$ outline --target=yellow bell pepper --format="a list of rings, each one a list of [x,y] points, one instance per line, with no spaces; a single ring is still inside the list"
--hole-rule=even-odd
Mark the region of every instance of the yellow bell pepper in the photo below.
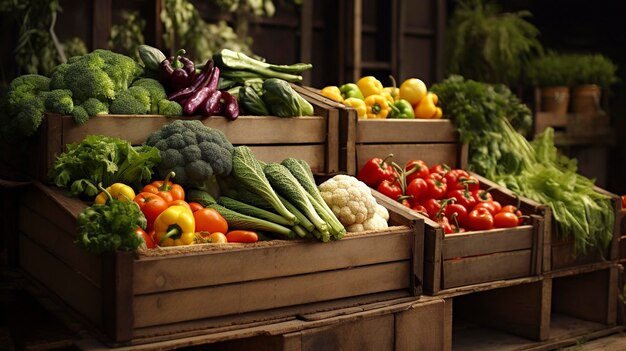
[[[366,119],[367,109],[364,100],[352,97],[353,98],[348,98],[343,101],[344,105],[354,108],[356,110],[358,118],[362,119]]]
[[[394,98],[389,92],[383,91],[379,94],[381,95],[391,104],[393,105],[394,104],[396,100]]]
[[[366,113],[368,119],[383,119],[387,117],[391,110],[389,103],[385,97],[379,94],[369,95],[364,101],[367,108],[367,115]]]
[[[363,94],[365,98],[371,95],[380,94],[383,89],[382,83],[377,79],[373,76],[367,76],[359,79],[356,83],[360,90]]]
[[[160,214],[155,220],[153,226],[155,233],[156,243],[160,246],[176,246],[189,245],[195,243],[195,220],[192,211],[186,207],[178,205],[174,205],[169,207]]]
[[[442,113],[441,108],[435,105],[439,98],[433,93],[429,92],[420,101],[415,107],[414,111],[415,115],[415,118],[428,119],[434,119],[442,117]]]
[[[382,93],[383,95],[387,94],[391,96],[393,98],[394,102],[398,100],[399,98],[399,88],[395,87],[384,87]]]
[[[132,201],[136,195],[133,189],[129,186],[125,184],[121,183],[115,183],[105,189],[111,196],[113,198],[124,201]],[[105,191],[101,191],[95,198],[94,203],[99,204],[103,204],[107,202],[108,196]]]
[[[343,102],[343,98],[339,89],[337,86],[327,86],[322,89],[321,92],[322,95],[338,102]]]

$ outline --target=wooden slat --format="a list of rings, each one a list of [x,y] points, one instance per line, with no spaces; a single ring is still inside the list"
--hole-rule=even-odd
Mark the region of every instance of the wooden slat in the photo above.
[[[410,268],[404,261],[349,269],[248,282],[228,284],[210,288],[181,290],[160,294],[137,295],[135,299],[134,310],[136,328],[216,316],[248,312],[346,297],[407,288],[408,284],[407,276]],[[210,297],[210,304],[206,301]]]
[[[57,295],[69,306],[77,311],[98,326],[102,326],[102,296],[99,288],[95,286],[83,276],[57,259],[43,248],[24,235],[20,235],[20,267],[40,283]]]
[[[531,250],[520,250],[511,252],[501,253],[458,259],[447,260],[443,262],[443,288],[446,289],[459,286],[504,279],[509,279],[530,276]]]
[[[183,117],[173,118],[155,115],[130,116],[122,115],[96,116],[83,125],[79,126],[74,123],[69,116],[63,116],[63,144],[81,142],[89,134],[103,134],[108,136],[122,138],[136,145],[144,143],[149,135],[164,125],[172,122],[176,119],[201,119],[204,125],[223,131],[231,143],[251,145],[264,144],[289,144],[325,143],[326,139],[326,122],[325,118],[318,116],[286,118],[263,116],[241,116],[233,122],[221,117],[206,118],[196,117]]]
[[[449,234],[444,236],[443,247],[443,259],[448,259],[511,251],[527,249],[531,249],[533,241],[533,227],[528,225],[511,228],[504,228],[485,231],[471,232],[456,234]]]
[[[117,342],[125,342],[130,341],[133,337],[134,315],[130,312],[133,310],[134,296],[132,290],[134,272],[132,268],[135,255],[133,252],[111,252],[102,255],[102,275],[103,285],[102,290],[104,308],[103,313],[103,327],[108,336]]]
[[[407,266],[410,258],[413,236],[411,230],[400,227],[394,232],[377,233],[346,237],[342,240],[325,243],[284,241],[276,245],[260,247],[247,246],[237,249],[171,256],[165,256],[139,259],[135,261],[134,268],[135,273],[134,294],[141,294],[248,281],[362,266],[380,263],[404,261]],[[219,272],[202,267],[220,267]],[[406,279],[408,285],[408,275]]]
[[[318,328],[303,330],[301,333],[301,341],[302,351],[335,350],[371,350],[390,351],[394,350],[394,314],[387,314],[380,316],[356,320],[346,323],[337,323]],[[372,333],[373,329],[377,332]],[[289,349],[282,349],[286,351]]]
[[[437,120],[395,119],[386,119],[378,120],[360,119],[357,124],[356,142],[360,144],[375,143],[375,144],[392,143],[458,143],[458,133],[452,123],[448,120],[441,119]]]
[[[109,44],[108,42],[111,30],[112,16],[112,0],[93,0],[92,17],[92,22],[93,24],[91,49],[109,49]]]
[[[304,145],[286,145],[264,146],[251,146],[250,148],[258,159],[265,162],[280,162],[286,158],[291,157],[302,159],[308,163],[313,173],[325,173],[325,161],[324,157],[325,151],[325,144],[306,144]]]
[[[443,265],[442,262],[443,240],[443,231],[441,227],[425,226],[425,241],[424,249],[425,253],[424,274],[424,288],[427,293],[435,294],[441,290],[443,277],[442,276],[443,271],[442,270]]]
[[[452,322],[446,320],[444,299],[440,299],[417,305],[406,311],[400,312],[395,314],[395,346],[394,350],[400,351],[411,350],[421,350],[444,351],[444,345],[446,322]]]
[[[67,233],[63,231],[52,221],[42,217],[26,207],[20,206],[18,221],[19,230],[33,241],[38,243],[43,246],[60,261],[72,268],[78,274],[82,275],[97,287],[101,287],[101,262],[98,256],[88,253],[84,250],[80,249],[74,242],[74,234]]]
[[[393,159],[397,164],[402,165],[413,159],[420,159],[429,164],[445,163],[450,165],[457,163],[457,144],[453,143],[440,143],[420,144],[414,143],[412,144],[356,144],[356,159],[357,164],[356,171],[362,168],[365,163],[372,158],[377,157],[383,158],[390,153],[395,154]]]

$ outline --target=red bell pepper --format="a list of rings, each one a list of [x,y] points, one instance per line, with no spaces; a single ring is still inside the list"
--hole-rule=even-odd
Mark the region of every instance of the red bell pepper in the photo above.
[[[393,199],[393,200],[397,200],[401,196],[403,195],[402,189],[400,183],[395,179],[393,180],[385,179],[378,185],[377,190],[381,193]]]
[[[357,175],[357,179],[362,181],[369,186],[376,189],[383,180],[393,180],[395,177],[395,172],[393,168],[390,163],[386,161],[393,157],[393,154],[389,154],[385,159],[377,158],[373,158],[368,161],[360,170]]]

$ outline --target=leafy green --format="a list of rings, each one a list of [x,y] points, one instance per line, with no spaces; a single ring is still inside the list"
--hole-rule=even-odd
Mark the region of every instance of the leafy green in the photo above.
[[[613,234],[615,213],[609,197],[596,191],[592,180],[578,174],[576,161],[560,154],[554,144],[553,135],[554,131],[550,128],[530,142],[513,127],[514,123],[523,119],[527,110],[511,95],[502,95],[503,88],[499,91],[494,87],[458,77],[453,77],[431,88],[439,95],[441,106],[460,132],[461,140],[469,143],[469,169],[490,179],[529,199],[550,206],[556,225],[556,232],[561,237],[574,239],[577,250],[584,252],[590,248],[604,248],[610,243]]]
[[[90,196],[97,196],[99,183],[105,188],[116,182],[124,183],[138,189],[145,183],[151,179],[153,173],[152,169],[160,160],[160,154],[158,149],[150,146],[133,146],[127,141],[122,139],[99,135],[90,135],[79,143],[72,143],[67,145],[67,151],[57,157],[48,175],[52,182],[60,187],[69,187],[71,196],[85,195]]]
[[[270,203],[279,214],[296,224],[296,218],[283,204],[278,197],[265,175],[262,166],[256,159],[249,147],[243,145],[234,148],[232,163],[232,175],[243,185],[253,192],[257,194]]]
[[[306,116],[311,116],[314,112],[312,105],[299,94],[284,80],[272,78],[264,81],[263,86],[264,93],[262,97],[265,104],[269,111],[273,115],[281,117]]]
[[[135,231],[137,227],[146,228],[146,219],[136,204],[131,201],[123,201],[115,199],[110,199],[104,204],[95,204],[87,208],[78,216],[77,221],[79,228],[79,234],[75,242],[81,247],[91,252],[98,254],[117,250],[134,251],[143,243],[143,239],[136,235]]]
[[[300,63],[289,65],[276,65],[255,59],[243,53],[227,49],[223,49],[212,57],[216,64],[221,68],[233,70],[241,70],[254,72],[266,78],[276,78],[291,82],[295,82],[302,81],[302,76],[298,75],[302,72],[312,68],[311,64]]]

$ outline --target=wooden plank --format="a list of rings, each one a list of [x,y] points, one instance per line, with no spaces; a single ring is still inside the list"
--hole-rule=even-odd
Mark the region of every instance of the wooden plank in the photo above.
[[[394,317],[392,313],[386,315],[363,319],[341,324],[333,324],[319,328],[306,330],[301,331],[302,351],[333,350],[371,350],[390,351],[394,350]]]
[[[134,294],[141,294],[248,281],[333,270],[389,262],[405,261],[408,266],[411,253],[410,250],[413,238],[412,232],[407,227],[398,227],[395,231],[346,236],[342,240],[325,243],[282,241],[278,241],[272,245],[246,245],[207,252],[179,254],[170,256],[141,257],[134,262],[135,279],[134,286]],[[220,267],[219,273],[211,269],[188,269],[188,267]],[[247,269],[242,269],[242,262],[245,262]]]
[[[451,143],[442,143],[418,144],[356,144],[356,150],[357,166],[356,171],[362,168],[365,163],[370,159],[376,157],[384,157],[392,152],[394,156],[393,160],[400,165],[402,165],[415,158],[419,158],[428,164],[435,164],[439,163],[454,164],[457,162],[457,144]]]
[[[443,259],[448,259],[502,252],[531,249],[533,241],[533,227],[529,225],[525,225],[513,228],[503,228],[484,231],[470,232],[455,234],[448,234],[444,236],[443,245]]]
[[[280,162],[286,158],[291,157],[295,157],[303,160],[307,162],[311,168],[313,173],[325,173],[325,161],[324,157],[325,151],[325,144],[305,144],[303,145],[287,145],[265,146],[251,146],[250,148],[258,159],[265,162]]]
[[[453,124],[448,120],[441,119],[437,120],[421,120],[393,119],[371,120],[358,120],[357,127],[356,142],[360,144],[375,143],[373,144],[396,143],[457,143],[459,136]]]
[[[172,122],[177,119],[186,120],[195,120],[200,119],[204,125],[223,131],[231,143],[236,144],[256,145],[261,144],[290,144],[324,143],[326,139],[326,119],[318,116],[286,118],[266,116],[240,116],[236,121],[229,121],[224,118],[182,117],[174,118],[156,115],[131,116],[127,115],[107,115],[94,117],[86,123],[80,126],[70,122],[70,116],[62,116],[69,123],[64,123],[63,138],[63,144],[81,142],[87,135],[100,134],[122,138],[136,145],[144,143],[149,135],[164,125]],[[289,133],[280,133],[276,131],[289,131]]]
[[[57,225],[61,230],[69,235],[75,235],[77,227],[76,222],[76,217],[88,206],[76,198],[71,198],[64,194],[62,189],[54,187],[49,187],[36,182],[33,187],[31,187],[25,191],[20,199],[20,203]]]
[[[70,307],[77,311],[83,316],[100,327],[102,324],[102,302],[100,289],[70,267],[61,262],[43,248],[24,235],[20,235],[20,267],[26,272],[47,288],[57,295]]]
[[[444,335],[446,326],[445,305],[443,298],[425,303],[414,305],[410,310],[399,312],[395,314],[395,346],[394,350],[400,351],[411,350],[421,350],[444,351]]]
[[[109,45],[108,42],[111,30],[112,14],[112,0],[93,0],[92,19],[93,27],[92,34],[92,42],[91,49],[109,49]]]
[[[453,325],[453,307],[454,303],[452,298],[448,298],[443,300],[445,301],[444,308],[444,326],[443,345],[442,349],[445,351],[452,351]]]
[[[447,260],[443,262],[443,288],[446,289],[466,285],[504,279],[509,279],[522,277],[530,275],[531,250],[520,250],[511,252],[501,253],[458,259]]]
[[[101,262],[98,256],[91,254],[80,248],[74,243],[74,234],[67,233],[60,229],[54,222],[42,217],[31,210],[27,207],[21,206],[19,210],[18,221],[19,231],[33,241],[38,243],[53,255],[60,261],[70,267],[78,274],[83,276],[97,287],[101,287]]]
[[[404,289],[408,287],[407,277],[409,268],[404,261],[350,269],[239,283],[228,284],[214,287],[180,290],[158,294],[139,295],[135,297],[134,311],[135,319],[135,327],[142,327],[223,315],[234,314],[320,301],[392,290]],[[207,296],[213,297],[210,305],[206,303]]]
[[[610,286],[611,283],[615,282],[616,276],[612,271],[618,268],[614,267],[576,275],[572,275],[553,279],[553,311],[571,316],[577,318],[604,324],[614,324],[616,314],[615,303],[609,300],[617,298],[613,292],[616,286]]]
[[[443,240],[443,230],[439,227],[426,226],[424,236],[425,234],[424,247],[425,254],[424,271],[424,289],[427,293],[434,294],[440,291],[442,286],[442,262]]]
[[[103,329],[107,335],[117,342],[125,342],[130,341],[133,337],[134,316],[131,312],[133,309],[133,278],[134,274],[133,267],[133,262],[135,255],[133,252],[114,252],[102,254],[102,277],[103,285],[101,289],[103,297]]]
[[[532,283],[523,284],[471,294],[454,297],[455,317],[471,322],[505,331],[516,335],[535,340],[546,340],[549,335],[549,325],[551,290],[551,280],[543,280]]]

